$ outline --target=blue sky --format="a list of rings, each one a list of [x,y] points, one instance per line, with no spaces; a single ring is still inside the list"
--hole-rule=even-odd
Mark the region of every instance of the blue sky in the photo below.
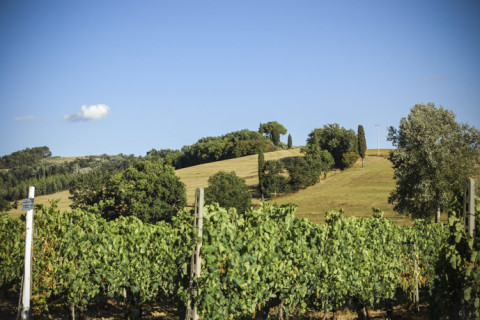
[[[355,131],[360,123],[365,127],[368,148],[377,148],[377,131],[376,124],[380,124],[380,148],[393,147],[386,140],[388,125],[396,126],[417,102],[432,102],[454,111],[458,121],[480,128],[480,1],[259,1],[19,1],[1,0],[0,8],[0,156],[29,147],[47,145],[55,156],[114,154],[119,153],[141,155],[152,149],[178,148],[194,143],[201,137],[216,136],[243,129],[257,130],[260,122],[277,121],[283,124],[292,136],[294,145],[303,145],[312,130],[332,122]]]

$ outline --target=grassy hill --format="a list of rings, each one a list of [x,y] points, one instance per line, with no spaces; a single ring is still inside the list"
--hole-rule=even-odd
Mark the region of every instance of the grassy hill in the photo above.
[[[389,150],[381,150],[381,156],[377,157],[377,150],[368,150],[363,169],[359,160],[352,168],[343,171],[337,170],[330,173],[326,179],[315,185],[292,194],[278,196],[274,201],[280,203],[294,203],[298,205],[297,216],[307,218],[315,222],[320,222],[324,221],[325,212],[329,210],[337,210],[343,208],[346,212],[346,216],[357,216],[364,217],[371,216],[371,207],[380,208],[385,211],[385,215],[400,224],[409,223],[409,219],[394,212],[392,205],[388,204],[387,199],[390,192],[394,188],[393,171],[391,164],[386,158]],[[257,154],[245,157],[204,164],[176,170],[176,173],[186,185],[188,205],[193,206],[195,189],[199,187],[207,187],[209,177],[219,171],[235,171],[238,176],[244,179],[249,186],[253,188],[258,184],[257,165]],[[36,197],[35,202],[46,204],[55,199],[60,199],[59,210],[68,210],[71,203],[68,191],[63,191],[54,194]],[[265,160],[273,160],[301,155],[300,149],[294,149],[265,153]],[[21,213],[20,209],[10,211],[12,216],[19,216]],[[253,204],[257,207],[260,203],[260,199],[253,199]]]

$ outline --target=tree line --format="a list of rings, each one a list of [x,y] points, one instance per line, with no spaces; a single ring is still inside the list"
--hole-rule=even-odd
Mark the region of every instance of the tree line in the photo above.
[[[73,180],[78,176],[89,172],[93,170],[97,172],[114,172],[125,169],[136,159],[133,155],[128,156],[124,155],[111,156],[105,155],[97,157],[91,156],[83,158],[78,158],[72,161],[58,162],[51,158],[51,153],[48,147],[38,147],[15,152],[10,155],[2,157],[2,164],[7,164],[0,172],[0,210],[7,210],[11,207],[10,202],[22,199],[27,197],[28,186],[32,185],[36,187],[36,195],[45,195],[68,189]]]

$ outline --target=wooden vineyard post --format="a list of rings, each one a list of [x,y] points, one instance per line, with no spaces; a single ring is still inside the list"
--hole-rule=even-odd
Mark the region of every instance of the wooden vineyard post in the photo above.
[[[20,311],[20,320],[26,320],[31,318],[31,310],[30,306],[31,292],[31,263],[32,259],[33,229],[33,210],[35,187],[30,186],[28,192],[28,199],[23,200],[22,205],[22,211],[27,209],[26,218],[25,248],[24,268],[24,272],[22,288],[22,293]]]
[[[203,217],[204,195],[204,188],[197,188],[195,196],[194,230],[196,231],[196,237],[195,241],[196,245],[194,249],[192,254],[190,274],[189,290],[190,298],[189,302],[187,306],[186,317],[187,320],[199,320],[200,318],[198,315],[196,302],[198,294],[198,285],[196,281],[200,277],[201,273],[201,253],[203,230]]]
[[[469,233],[473,238],[475,227],[475,180],[471,177],[466,180],[463,207],[463,215],[465,227],[465,231]]]

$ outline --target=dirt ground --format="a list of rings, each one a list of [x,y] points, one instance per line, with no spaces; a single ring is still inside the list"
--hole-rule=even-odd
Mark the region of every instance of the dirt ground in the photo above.
[[[122,305],[109,300],[97,301],[89,306],[83,313],[81,317],[77,310],[76,318],[87,320],[117,320],[125,318],[126,307]],[[142,307],[143,315],[143,319],[150,320],[180,320],[184,318],[177,315],[177,309],[173,301],[169,301],[162,303],[152,303],[146,304]],[[18,293],[10,291],[0,299],[0,319],[17,319],[18,305]],[[54,305],[50,307],[49,314],[42,314],[36,311],[33,314],[32,319],[45,320],[61,320],[69,318],[69,311],[66,305],[62,304]],[[418,313],[408,310],[401,306],[394,307],[394,315],[392,320],[400,319],[409,320],[415,320],[428,319],[426,311],[426,306],[422,306],[421,311]],[[293,320],[319,320],[324,318],[323,312],[308,311],[303,317],[293,316],[289,316],[288,319]],[[336,312],[335,319],[340,320],[349,320],[358,319],[357,314],[347,309]],[[387,319],[385,311],[381,310],[369,310],[369,315],[370,319]],[[266,315],[257,314],[256,319],[264,319]],[[328,319],[333,319],[334,315],[330,312],[327,316]]]

